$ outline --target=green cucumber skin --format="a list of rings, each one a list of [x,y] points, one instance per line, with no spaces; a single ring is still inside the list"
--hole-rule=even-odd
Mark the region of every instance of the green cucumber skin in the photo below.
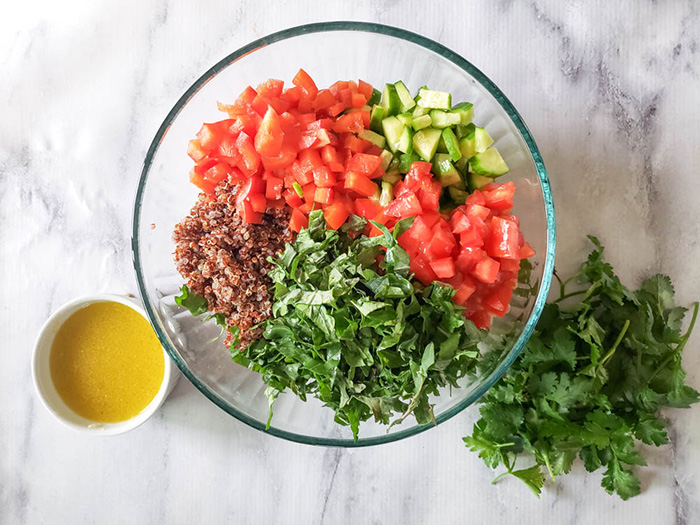
[[[469,159],[469,164],[474,173],[485,176],[496,177],[506,173],[510,170],[496,148],[491,148],[483,152],[475,155]]]

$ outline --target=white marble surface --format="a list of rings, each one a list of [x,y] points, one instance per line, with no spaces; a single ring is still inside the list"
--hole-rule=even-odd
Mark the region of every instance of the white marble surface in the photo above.
[[[159,414],[140,429],[121,437],[95,440],[60,427],[39,404],[30,382],[30,351],[37,331],[51,311],[75,296],[96,291],[136,293],[129,243],[132,198],[146,148],[161,121],[181,93],[210,65],[253,38],[308,21],[355,19],[393,24],[436,39],[474,62],[501,87],[521,112],[539,144],[551,176],[559,222],[558,266],[570,269],[585,249],[584,233],[595,233],[606,243],[610,260],[631,285],[647,272],[664,271],[672,276],[683,304],[700,297],[700,190],[696,189],[700,165],[700,17],[696,1],[619,0],[615,2],[482,0],[467,3],[385,0],[151,2],[42,1],[4,2],[0,22],[0,353],[0,523],[300,523],[598,523],[700,524],[700,408],[668,412],[673,442],[649,454],[650,468],[640,469],[644,494],[625,503],[600,489],[600,474],[586,475],[580,465],[536,500],[524,486],[509,480],[491,487],[492,473],[460,442],[475,417],[471,410],[433,430],[402,442],[368,449],[344,450],[301,446],[262,434],[230,418],[183,379]],[[686,348],[690,383],[700,387],[700,334]]]

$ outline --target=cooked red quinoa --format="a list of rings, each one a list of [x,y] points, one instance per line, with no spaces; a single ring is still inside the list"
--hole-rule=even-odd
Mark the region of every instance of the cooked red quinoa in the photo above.
[[[252,327],[270,318],[272,302],[270,286],[272,282],[267,274],[274,266],[266,260],[270,256],[274,256],[283,250],[285,244],[292,241],[293,235],[289,228],[289,212],[285,209],[268,209],[261,224],[251,224],[243,222],[235,210],[235,196],[238,188],[226,180],[217,187],[215,195],[210,198],[202,192],[187,218],[175,226],[174,235],[176,247],[174,256],[178,271],[185,278],[190,289],[208,300],[209,312],[225,314],[227,326],[238,326],[240,330],[240,340],[243,347],[261,336],[261,330]],[[232,339],[230,332],[225,343],[230,346]]]

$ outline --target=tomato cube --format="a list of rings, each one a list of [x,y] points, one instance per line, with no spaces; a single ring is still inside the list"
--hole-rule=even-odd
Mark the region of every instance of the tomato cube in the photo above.
[[[379,189],[377,184],[362,174],[350,171],[346,175],[344,183],[344,188],[347,190],[351,190],[360,195],[366,197],[368,197],[377,193]]]
[[[450,278],[455,275],[455,271],[454,260],[450,257],[434,260],[429,263],[432,269],[438,278]]]
[[[276,177],[271,176],[267,178],[266,185],[265,197],[269,200],[276,200],[281,198],[283,188],[284,180]]]
[[[322,187],[317,186],[315,190],[314,201],[323,204],[332,204],[334,196],[334,191],[332,188]]]
[[[494,283],[497,279],[500,266],[497,261],[487,256],[478,262],[476,264],[472,273],[476,279],[487,284]]]
[[[456,241],[451,232],[447,231],[440,227],[433,228],[432,237],[429,242],[428,247],[428,253],[430,258],[435,259],[441,259],[450,256],[457,245]]]
[[[346,206],[343,202],[337,201],[332,204],[325,206],[323,210],[325,220],[328,228],[336,230],[343,225],[349,216],[349,212]]]
[[[284,137],[279,116],[272,107],[268,107],[260,126],[256,133],[254,142],[256,151],[261,155],[270,156],[274,157],[280,154]]]
[[[291,214],[289,226],[291,230],[298,233],[302,229],[308,227],[308,219],[306,215],[298,209],[293,209]]]
[[[485,250],[489,256],[494,257],[508,259],[519,259],[519,229],[516,223],[498,216],[494,216],[491,220],[491,226],[489,234],[485,241]]]

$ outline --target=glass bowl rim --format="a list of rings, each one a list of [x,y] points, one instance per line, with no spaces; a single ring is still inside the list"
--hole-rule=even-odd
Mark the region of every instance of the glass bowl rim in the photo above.
[[[196,80],[177,101],[162,123],[148,149],[137,188],[134,206],[131,241],[133,262],[139,290],[145,310],[158,337],[169,355],[189,381],[210,400],[220,408],[238,420],[256,429],[275,436],[303,444],[328,446],[359,447],[389,443],[419,434],[450,419],[475,402],[503,376],[523,349],[533,331],[545,304],[553,275],[556,240],[554,207],[548,176],[539,150],[528,128],[519,113],[501,90],[483,73],[470,62],[441,44],[428,38],[406,30],[381,24],[352,21],[333,21],[307,24],[282,30],[260,38],[242,47],[220,60]],[[162,140],[171,125],[182,109],[189,101],[209,80],[242,57],[270,44],[302,35],[333,31],[351,31],[381,34],[400,39],[425,48],[448,60],[470,75],[492,95],[507,114],[520,133],[528,148],[538,175],[545,205],[547,233],[547,250],[541,284],[533,309],[521,334],[506,357],[487,378],[462,401],[436,417],[436,425],[420,425],[390,433],[366,438],[360,436],[358,440],[309,436],[279,429],[272,426],[266,430],[265,424],[239,411],[227,403],[200,381],[179,356],[156,322],[157,317],[148,297],[139,254],[140,211],[150,168]]]

